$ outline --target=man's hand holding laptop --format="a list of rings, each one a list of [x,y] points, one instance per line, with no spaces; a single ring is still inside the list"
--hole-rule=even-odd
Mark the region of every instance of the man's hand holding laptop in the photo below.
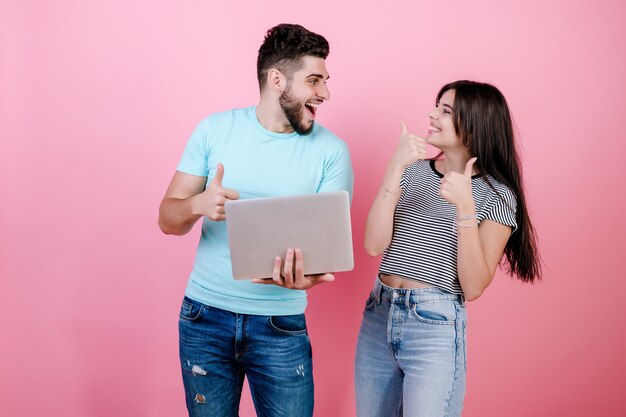
[[[316,285],[321,283],[334,281],[335,276],[331,273],[308,275],[304,275],[304,270],[303,255],[300,248],[288,248],[286,252],[284,263],[281,258],[277,256],[274,260],[273,278],[254,278],[251,282],[256,283],[270,285],[276,285],[292,289],[306,290]]]

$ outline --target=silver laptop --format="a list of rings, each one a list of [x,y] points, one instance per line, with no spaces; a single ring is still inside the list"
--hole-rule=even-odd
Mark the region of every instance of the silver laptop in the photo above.
[[[287,248],[301,248],[303,255],[305,275],[311,274],[346,271],[354,269],[349,196],[346,191],[302,195],[228,201],[225,205],[226,220],[230,249],[233,275],[235,279],[270,278],[273,272],[274,258],[278,256],[284,259]]]

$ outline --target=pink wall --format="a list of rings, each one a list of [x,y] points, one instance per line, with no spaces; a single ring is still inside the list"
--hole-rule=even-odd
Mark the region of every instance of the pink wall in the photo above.
[[[367,258],[361,246],[365,215],[398,136],[400,117],[415,131],[424,133],[435,92],[443,83],[463,77],[493,82],[507,95],[522,139],[526,183],[546,265],[544,284],[524,286],[500,274],[483,297],[469,306],[469,377],[465,416],[626,416],[620,378],[626,371],[624,355],[626,270],[623,260],[626,204],[624,193],[626,58],[626,4],[619,0],[388,2],[233,2],[137,0],[100,2],[3,0],[0,6],[0,416],[96,417],[184,415],[184,404],[177,357],[177,315],[187,275],[191,267],[198,230],[183,238],[164,237],[156,227],[157,207],[192,127],[210,112],[256,103],[255,58],[265,30],[279,22],[298,22],[327,36],[333,47],[328,62],[332,98],[320,111],[319,120],[350,144],[356,173],[353,219],[357,268],[311,293],[308,314],[316,368],[316,417],[354,416],[352,362],[362,305],[373,280],[378,260]],[[253,414],[248,393],[242,403],[242,417]]]

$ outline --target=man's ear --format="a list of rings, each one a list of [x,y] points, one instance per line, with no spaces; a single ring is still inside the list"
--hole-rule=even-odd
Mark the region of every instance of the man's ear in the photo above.
[[[286,78],[282,72],[275,68],[273,68],[268,71],[267,80],[268,86],[274,91],[281,93],[283,92],[286,86]]]

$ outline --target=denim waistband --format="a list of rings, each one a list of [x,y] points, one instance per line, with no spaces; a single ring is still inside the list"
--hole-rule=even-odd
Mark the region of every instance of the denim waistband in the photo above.
[[[390,287],[381,282],[380,278],[377,276],[374,286],[373,292],[379,305],[383,301],[388,301],[395,304],[406,304],[407,308],[412,304],[423,302],[445,300],[458,302],[464,306],[464,297],[461,295],[450,293],[436,287],[405,289]]]

